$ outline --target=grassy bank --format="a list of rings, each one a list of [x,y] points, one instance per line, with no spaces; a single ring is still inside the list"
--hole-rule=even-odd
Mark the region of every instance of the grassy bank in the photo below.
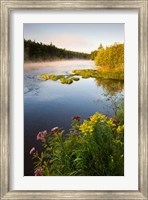
[[[76,75],[78,75],[82,77],[83,78],[98,78],[109,79],[120,80],[124,80],[124,73],[123,69],[112,69],[112,70],[105,68],[100,68],[97,70],[88,69],[80,70],[73,70],[73,73]]]

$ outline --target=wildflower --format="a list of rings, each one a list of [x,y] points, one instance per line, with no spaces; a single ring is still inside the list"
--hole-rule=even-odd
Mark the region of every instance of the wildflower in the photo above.
[[[59,131],[59,127],[55,127],[51,129],[51,132],[58,132]]]
[[[70,132],[73,137],[76,137],[77,136],[77,132],[76,131],[72,131]]]
[[[113,119],[113,123],[117,123],[117,120],[115,119]]]
[[[87,133],[92,134],[93,130],[94,130],[93,125],[91,122],[91,121],[84,120],[83,124],[80,125],[79,130],[81,130],[84,135],[89,134]]]
[[[109,115],[108,116],[106,113],[105,118],[110,118]]]
[[[112,127],[115,127],[116,126],[111,118],[107,121],[107,124]]]
[[[29,154],[31,155],[35,153],[35,147],[34,147],[30,150]]]
[[[86,119],[88,119],[89,122],[90,120],[90,116]]]
[[[124,131],[124,125],[121,125],[120,127],[120,124],[117,128],[117,132],[118,134],[122,134]]]
[[[44,139],[47,134],[47,133],[46,129],[45,131],[39,132],[37,136],[37,140],[41,140]]]
[[[75,120],[80,121],[81,117],[79,115],[78,116],[74,116],[73,115],[72,120]]]
[[[39,168],[34,172],[35,176],[41,176],[43,169],[41,166],[40,168]]]

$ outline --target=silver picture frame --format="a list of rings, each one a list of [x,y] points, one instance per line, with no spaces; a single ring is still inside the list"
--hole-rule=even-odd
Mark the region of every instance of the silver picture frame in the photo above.
[[[0,54],[0,120],[0,168],[1,168],[0,173],[1,195],[0,197],[2,200],[17,199],[65,199],[63,200],[70,199],[105,199],[103,200],[112,199],[117,199],[144,200],[148,199],[148,37],[147,33],[148,29],[148,0],[103,0],[105,1],[95,0],[90,1],[84,0],[54,0],[56,1],[48,0],[38,0],[34,1],[30,0],[0,0],[0,6],[1,10],[0,15],[1,19],[0,24],[0,45],[1,49]],[[10,16],[11,10],[18,10],[21,9],[89,9],[137,9],[139,22],[138,26],[139,28],[138,32],[139,38],[138,37],[139,51],[138,74],[139,83],[138,81],[138,101],[139,99],[138,108],[138,115],[139,119],[138,126],[139,127],[138,134],[138,145],[139,153],[138,157],[139,167],[138,190],[136,191],[73,191],[63,190],[65,191],[10,191],[9,185],[10,183],[9,169],[10,165],[9,160],[10,160],[9,151],[9,139],[11,130],[9,128],[9,123],[11,119],[9,115],[9,111],[10,85],[9,78],[10,74],[9,69],[10,59],[10,53],[9,49],[10,45],[9,34]]]

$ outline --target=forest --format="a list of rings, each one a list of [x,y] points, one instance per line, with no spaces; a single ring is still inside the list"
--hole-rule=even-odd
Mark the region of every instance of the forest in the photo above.
[[[42,43],[37,42],[29,40],[24,40],[24,60],[27,61],[43,61],[48,60],[65,59],[89,59],[89,54],[88,54],[81,52],[77,52],[64,49],[56,47],[56,46],[51,43],[49,44],[51,45],[46,45]]]
[[[124,44],[120,44],[114,43],[114,44],[105,48],[104,48],[102,44],[101,43],[98,49],[99,50],[92,51],[90,55],[90,58],[96,62],[94,63],[98,66],[105,67],[109,67],[110,69],[119,68],[119,67],[122,68],[124,67]]]
[[[105,48],[104,48],[102,44],[98,47],[98,49],[93,51],[89,54],[82,52],[77,52],[64,49],[56,47],[56,46],[51,43],[48,45],[41,43],[29,40],[24,40],[24,60],[27,61],[43,61],[47,60],[66,59],[91,59],[95,61],[96,66],[100,66],[107,69],[107,68],[112,69],[118,68],[123,69],[124,61],[124,44],[119,44],[115,43],[112,45]]]
[[[79,81],[80,79],[80,77],[85,78],[95,78],[96,80],[99,78],[107,79],[124,80],[124,44],[116,44],[115,42],[115,44],[105,48],[104,48],[101,43],[98,49],[99,50],[92,51],[90,55],[89,54],[89,59],[90,59],[94,60],[96,67],[96,69],[88,69],[72,70],[72,73],[68,75],[65,76],[63,75],[43,74],[39,76],[38,77],[45,80],[49,80],[50,79],[55,81],[60,80],[61,83],[64,84],[70,84],[74,82],[75,81]]]

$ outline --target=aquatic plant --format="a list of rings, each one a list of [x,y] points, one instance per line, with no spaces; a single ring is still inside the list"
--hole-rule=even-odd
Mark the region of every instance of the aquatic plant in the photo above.
[[[61,83],[64,84],[72,84],[73,83],[73,79],[72,78],[70,79],[65,77],[61,77],[63,78],[60,78]]]
[[[64,78],[64,75],[56,75],[48,74],[44,74],[42,75],[38,75],[38,78],[41,78],[45,80],[51,80],[56,81],[62,78]]]
[[[75,70],[72,71],[72,74],[64,75],[58,75],[46,74],[38,75],[38,78],[40,78],[44,80],[51,80],[55,81],[60,80],[61,83],[64,84],[70,84],[74,82],[72,81],[78,81],[81,79],[77,76],[80,76],[85,79],[88,78],[95,78],[97,80],[98,78],[107,79],[120,80],[124,80],[124,73],[123,68],[113,69],[109,69],[106,67],[104,68],[99,68],[96,70],[91,69]]]
[[[71,79],[74,81],[79,81],[80,79],[81,78],[75,77]]]
[[[108,79],[120,80],[124,80],[124,72],[121,68],[121,71],[120,69],[116,70],[117,69],[113,70],[105,70],[101,68],[98,68],[98,70],[87,69],[79,70],[73,70],[72,72],[76,75],[78,75],[82,77],[83,78],[97,78],[95,79],[99,78]]]
[[[63,75],[56,75],[48,74],[44,74],[42,75],[38,75],[38,79],[39,78],[46,80],[51,80],[55,81],[60,80],[61,83],[64,84],[70,84],[74,82],[72,81],[78,81],[81,79],[77,77],[73,77],[75,76],[75,74]]]

